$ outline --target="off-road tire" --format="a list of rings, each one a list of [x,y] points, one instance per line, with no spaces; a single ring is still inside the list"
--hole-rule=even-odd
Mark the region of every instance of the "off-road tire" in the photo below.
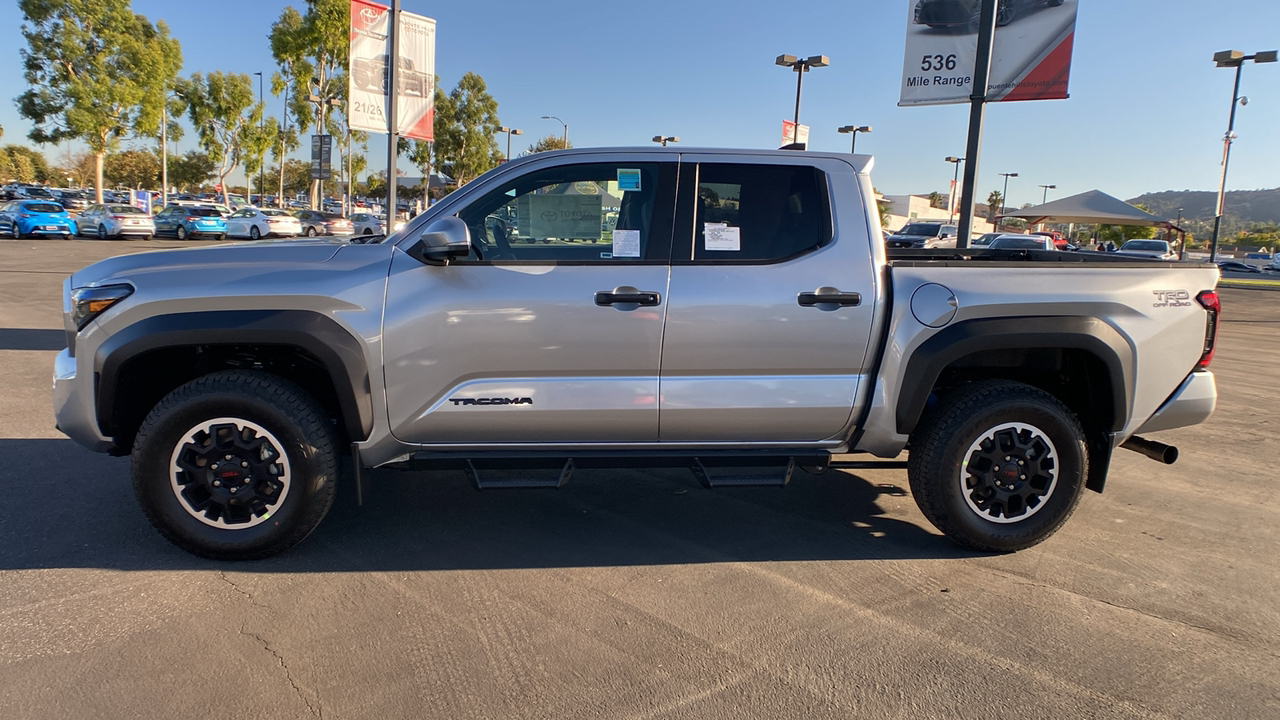
[[[1018,382],[995,380],[971,383],[948,394],[924,416],[910,439],[908,481],[920,510],[931,523],[953,541],[969,549],[990,552],[1011,552],[1036,545],[1054,533],[1072,514],[1083,490],[1088,468],[1088,452],[1083,429],[1078,419],[1062,402],[1043,390]],[[1028,483],[1026,476],[1004,475],[995,468],[982,472],[992,453],[979,443],[999,437],[1016,436],[1040,441],[1039,450],[1031,450],[1027,462],[1039,467]],[[998,502],[982,511],[983,497],[996,493],[1000,482],[1018,483],[1011,494],[1030,493],[1030,499],[1012,500],[1009,506]],[[1038,497],[1031,485],[1052,477],[1046,491]],[[1010,468],[1017,468],[1019,455],[1013,450]],[[988,436],[998,427],[1004,435]],[[1011,429],[1013,424],[1031,431]],[[974,462],[972,473],[967,463]]]
[[[299,386],[275,375],[257,371],[230,370],[205,375],[174,390],[152,409],[139,429],[132,450],[132,475],[135,494],[152,526],[175,545],[194,554],[217,560],[254,560],[281,553],[306,538],[327,514],[333,501],[340,466],[332,426],[320,405]],[[255,517],[241,527],[210,524],[178,492],[180,479],[177,458],[191,445],[192,431],[211,421],[228,419],[258,426],[278,445],[288,474],[278,503],[266,517]],[[209,471],[209,482],[213,482],[215,472]]]

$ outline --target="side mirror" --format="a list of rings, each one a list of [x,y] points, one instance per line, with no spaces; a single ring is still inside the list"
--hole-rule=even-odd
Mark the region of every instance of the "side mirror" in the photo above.
[[[438,219],[427,226],[419,238],[406,253],[425,264],[446,264],[450,259],[466,257],[470,253],[471,245],[469,228],[461,219],[451,216]]]

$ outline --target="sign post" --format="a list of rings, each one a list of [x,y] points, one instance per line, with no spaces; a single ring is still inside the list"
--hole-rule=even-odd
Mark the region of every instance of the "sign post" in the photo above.
[[[311,170],[310,175],[311,179],[328,180],[332,175],[331,166],[332,144],[332,135],[311,135]]]

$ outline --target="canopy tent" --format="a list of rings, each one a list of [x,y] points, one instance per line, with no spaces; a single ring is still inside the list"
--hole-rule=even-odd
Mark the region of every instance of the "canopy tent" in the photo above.
[[[1032,225],[1043,223],[1072,223],[1150,226],[1179,230],[1174,223],[1149,213],[1098,190],[1094,190],[1041,205],[1006,213],[1001,218],[1024,218]]]

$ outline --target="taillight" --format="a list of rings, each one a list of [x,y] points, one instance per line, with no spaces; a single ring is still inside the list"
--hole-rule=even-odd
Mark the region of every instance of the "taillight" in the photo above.
[[[1221,309],[1221,303],[1216,290],[1201,291],[1197,296],[1197,300],[1207,312],[1206,333],[1202,356],[1196,367],[1197,371],[1206,369],[1212,361],[1216,350],[1216,337]]]
[[[123,215],[112,215],[111,218],[115,220],[123,220],[127,219],[127,216]]]
[[[197,222],[200,218],[196,216],[190,216],[186,218],[187,223],[188,222]]]
[[[32,215],[24,213],[20,214],[19,213],[19,217],[24,219],[28,219],[32,217]]]

